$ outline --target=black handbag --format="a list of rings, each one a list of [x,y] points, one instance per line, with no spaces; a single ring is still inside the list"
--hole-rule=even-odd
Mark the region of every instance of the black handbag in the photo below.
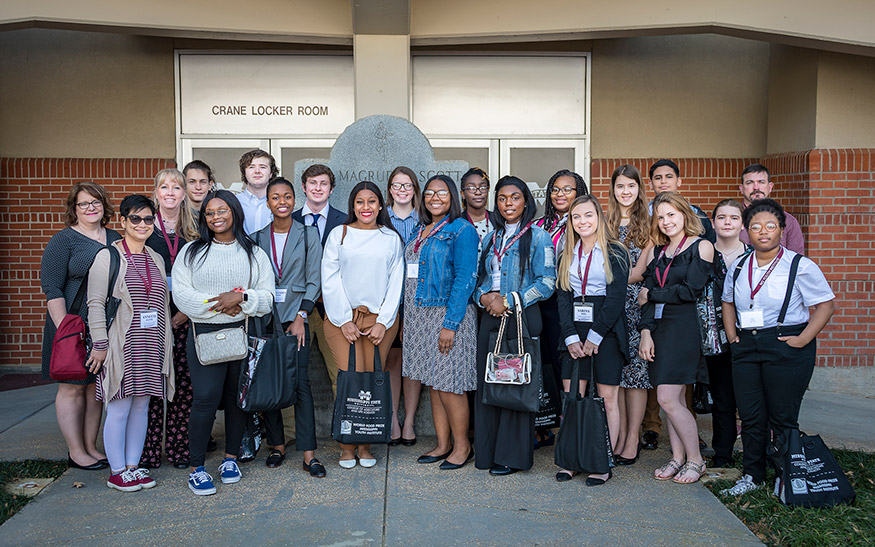
[[[256,336],[249,336],[249,357],[247,363],[241,366],[238,387],[237,405],[246,412],[260,412],[281,409],[295,405],[297,397],[298,342],[296,337],[285,333],[274,305],[272,314],[274,337],[261,337],[261,321],[255,321]]]
[[[796,429],[787,431],[787,449],[783,462],[783,469],[779,476],[778,493],[780,500],[788,506],[817,507],[829,507],[842,503],[852,504],[855,499],[855,491],[830,451],[819,435],[809,436]]]
[[[715,280],[710,276],[704,287],[702,294],[696,301],[697,321],[702,352],[706,356],[714,356],[727,352],[729,348],[728,339],[723,325],[722,304]]]
[[[374,372],[360,372],[356,371],[355,346],[351,343],[347,371],[339,370],[337,380],[337,390],[332,427],[332,439],[344,444],[379,444],[388,443],[391,439],[391,431],[392,399],[389,373],[382,370],[378,346],[374,348]]]
[[[712,412],[713,400],[710,389],[709,384],[701,382],[696,382],[693,387],[692,410],[698,414],[709,414]]]
[[[241,445],[238,451],[238,460],[241,462],[246,462],[254,460],[257,456],[263,441],[263,429],[261,421],[258,414],[254,413],[249,415],[241,440]]]
[[[539,341],[529,335],[520,296],[516,293],[511,293],[513,304],[508,315],[504,316],[497,332],[490,333],[489,344],[495,350],[488,355],[481,399],[483,404],[523,412],[537,412],[541,405],[542,370]],[[503,370],[517,373],[502,379],[502,366],[508,366]],[[506,326],[512,323],[515,318],[516,332],[512,334]],[[508,353],[500,353],[503,346],[508,348]]]
[[[542,429],[553,428],[559,426],[561,421],[562,404],[561,393],[556,377],[556,373],[552,364],[545,365],[542,362],[542,388],[539,395],[540,399],[540,405],[535,417],[535,427]]]
[[[580,370],[580,360],[574,359],[572,365],[570,391],[563,393],[564,403],[562,420],[556,440],[554,461],[560,468],[571,471],[598,474],[608,473],[611,468],[612,456],[604,399],[597,396],[597,392],[594,365],[592,365],[592,380],[588,383],[586,396],[582,398],[579,392]]]

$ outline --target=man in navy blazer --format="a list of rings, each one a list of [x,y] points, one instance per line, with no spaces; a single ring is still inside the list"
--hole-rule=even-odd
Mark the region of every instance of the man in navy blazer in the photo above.
[[[302,173],[302,184],[306,199],[304,206],[292,214],[293,219],[307,226],[315,225],[318,229],[323,248],[331,230],[345,221],[347,217],[346,213],[332,207],[328,202],[336,183],[334,174],[329,167],[321,164],[313,164]],[[324,335],[323,323],[326,319],[324,307],[320,297],[308,319],[312,344],[314,337],[318,342],[319,348],[324,360],[331,383],[333,391],[336,395],[336,386],[338,369]]]

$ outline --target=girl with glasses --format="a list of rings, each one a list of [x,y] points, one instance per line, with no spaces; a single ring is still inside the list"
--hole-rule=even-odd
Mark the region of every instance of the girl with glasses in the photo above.
[[[487,209],[490,187],[490,181],[486,172],[478,167],[473,167],[464,173],[460,180],[460,187],[462,191],[463,218],[474,225],[480,239],[492,231],[495,227],[495,213]]]

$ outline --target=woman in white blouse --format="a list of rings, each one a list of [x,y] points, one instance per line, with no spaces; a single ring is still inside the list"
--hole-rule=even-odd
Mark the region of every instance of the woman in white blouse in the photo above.
[[[322,294],[328,321],[324,325],[326,339],[340,370],[347,370],[351,343],[355,346],[355,365],[357,371],[374,371],[374,351],[378,347],[381,362],[385,363],[397,330],[396,319],[401,297],[404,277],[403,240],[393,227],[380,190],[372,181],[361,181],[350,192],[347,221],[332,230],[325,244],[322,263]],[[341,445],[340,467],[353,468],[358,461],[364,468],[377,465],[368,445]]]

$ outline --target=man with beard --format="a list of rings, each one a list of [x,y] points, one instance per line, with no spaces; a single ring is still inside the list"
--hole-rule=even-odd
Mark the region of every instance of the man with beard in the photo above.
[[[738,186],[743,196],[745,209],[755,200],[768,198],[773,188],[773,184],[770,180],[770,171],[762,164],[753,164],[746,167],[742,173],[742,183]],[[804,254],[804,239],[799,222],[790,214],[785,211],[786,221],[786,226],[780,241],[781,245],[799,254]],[[742,229],[739,239],[746,244],[750,244],[750,240],[746,230]]]

